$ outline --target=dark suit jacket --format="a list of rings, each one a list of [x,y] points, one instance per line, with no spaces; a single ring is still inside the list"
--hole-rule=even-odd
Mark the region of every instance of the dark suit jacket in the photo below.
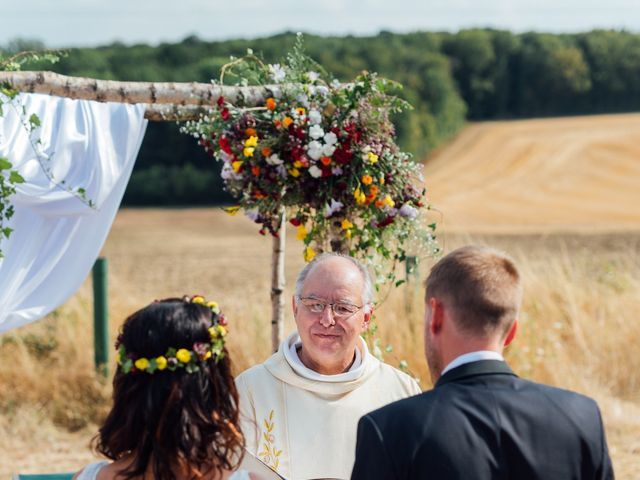
[[[529,480],[613,479],[613,473],[599,409],[592,399],[576,393],[520,379],[509,368],[504,361],[484,360],[462,365],[449,371],[439,379],[433,390],[388,405],[362,417],[358,425],[356,458],[351,480],[392,479],[496,479]]]

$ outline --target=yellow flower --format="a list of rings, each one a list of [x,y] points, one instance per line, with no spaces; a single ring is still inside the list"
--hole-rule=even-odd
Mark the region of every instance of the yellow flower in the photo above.
[[[176,356],[176,357],[180,362],[185,364],[190,362],[191,358],[191,352],[183,348],[177,351]]]
[[[244,162],[239,160],[237,161],[232,162],[232,168],[235,173],[238,173]]]
[[[245,141],[245,147],[253,147],[257,146],[258,141],[258,137],[254,135],[252,135],[246,140]]]
[[[210,309],[215,313],[219,313],[219,306],[217,302],[213,301],[210,301],[206,303],[206,306]]]
[[[160,356],[156,358],[156,361],[157,369],[161,371],[165,369],[167,366],[167,360],[164,356]]]
[[[254,151],[255,151],[255,147],[245,147],[243,150],[243,155],[246,157],[253,157]]]
[[[358,205],[359,204],[363,204],[366,202],[366,198],[365,193],[361,192],[360,188],[356,188],[353,195]]]
[[[294,177],[298,177],[300,175],[300,171],[296,168],[293,168],[288,171],[290,175]]]
[[[223,210],[228,214],[232,216],[235,216],[241,207],[239,206],[233,206],[229,207],[224,207]]]
[[[192,296],[191,302],[194,303],[201,304],[199,305],[203,305],[205,304],[205,300],[203,296],[198,295],[193,297]]]
[[[227,334],[227,330],[225,326],[221,325],[217,325],[216,328],[220,336],[223,337]]]
[[[296,160],[295,162],[294,160],[293,166],[297,169],[298,169],[304,166],[304,164],[298,160]]]
[[[299,225],[297,228],[297,233],[296,238],[299,240],[304,240],[308,234],[308,232],[305,227],[304,225]]]
[[[304,251],[303,256],[305,262],[309,262],[316,256],[316,252],[311,247],[307,247]]]
[[[205,359],[203,360],[207,360],[212,357],[212,353],[209,349],[205,354],[203,358]]]
[[[352,235],[352,231],[351,229],[347,229],[345,233],[345,236],[347,239],[351,239]]]
[[[385,177],[383,176],[381,176],[379,182],[382,185],[386,184],[385,183]]]
[[[296,109],[297,114],[303,116],[306,112],[305,108],[301,107],[297,108]]]
[[[142,358],[137,359],[134,364],[137,369],[141,371],[143,371],[147,369],[149,365],[149,360],[146,358],[142,357]]]
[[[284,118],[282,124],[287,128],[293,123],[293,119],[292,118],[287,116],[287,117]]]
[[[383,201],[385,205],[386,205],[392,208],[395,206],[395,203],[392,198],[388,195],[386,195]]]
[[[353,228],[354,225],[347,219],[344,219],[341,223],[341,227],[343,230],[347,230]]]
[[[369,152],[368,155],[368,159],[371,164],[374,164],[378,162],[379,156],[376,154],[372,152]]]
[[[369,185],[373,182],[373,178],[369,175],[363,175],[361,178],[362,183],[365,185]]]

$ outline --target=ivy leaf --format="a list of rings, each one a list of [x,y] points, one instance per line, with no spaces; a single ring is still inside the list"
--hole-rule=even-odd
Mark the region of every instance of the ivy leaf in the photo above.
[[[9,238],[10,234],[14,231],[12,230],[14,229],[7,227],[1,229],[2,234],[7,238]]]
[[[39,117],[35,114],[32,114],[29,118],[29,124],[33,127],[39,127],[41,124]]]
[[[0,170],[6,170],[11,168],[12,166],[11,162],[6,158],[4,157],[0,157]]]
[[[10,173],[9,181],[14,184],[18,184],[25,183],[25,180],[17,171],[13,170]]]

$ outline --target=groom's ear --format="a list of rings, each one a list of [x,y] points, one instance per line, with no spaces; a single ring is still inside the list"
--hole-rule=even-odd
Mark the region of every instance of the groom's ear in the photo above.
[[[297,311],[298,307],[295,296],[292,296],[292,308],[294,316],[294,318],[297,314]]]
[[[441,301],[434,297],[431,297],[428,302],[430,311],[430,321],[427,327],[432,335],[437,334],[441,331],[443,325],[444,313],[444,307]]]

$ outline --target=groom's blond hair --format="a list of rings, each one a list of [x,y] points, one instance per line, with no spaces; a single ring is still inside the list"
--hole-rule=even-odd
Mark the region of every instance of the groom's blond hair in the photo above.
[[[522,300],[523,287],[520,274],[513,260],[504,252],[484,246],[470,245],[455,250],[444,257],[433,267],[426,281],[426,302],[435,297],[444,302],[453,314],[454,322],[461,331],[474,336],[487,337],[497,334],[505,335],[512,324],[517,318]]]

